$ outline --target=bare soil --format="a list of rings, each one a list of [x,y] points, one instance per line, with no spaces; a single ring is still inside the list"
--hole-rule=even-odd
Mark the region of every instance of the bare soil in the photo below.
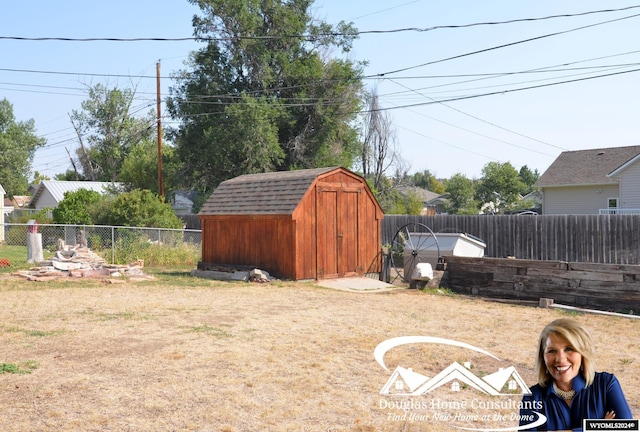
[[[321,288],[310,282],[258,284],[217,282],[192,278],[175,273],[152,281],[110,285],[88,280],[45,283],[19,281],[0,275],[0,363],[23,364],[37,362],[38,368],[26,374],[0,373],[0,431],[429,431],[452,430],[454,425],[474,428],[515,426],[517,408],[506,406],[486,408],[482,394],[469,386],[456,393],[444,386],[431,393],[411,398],[379,394],[397,365],[431,377],[455,361],[470,361],[477,375],[513,365],[528,385],[535,383],[533,367],[537,336],[544,325],[556,318],[570,316],[590,327],[598,346],[597,368],[617,374],[636,418],[640,415],[640,320],[589,314],[576,314],[472,298],[406,290],[384,293],[356,293]],[[376,345],[390,338],[411,335],[432,336],[463,342],[490,352],[500,360],[460,348],[430,344],[413,344],[392,348],[384,358],[387,371],[373,359]],[[510,399],[519,402],[520,394]]]

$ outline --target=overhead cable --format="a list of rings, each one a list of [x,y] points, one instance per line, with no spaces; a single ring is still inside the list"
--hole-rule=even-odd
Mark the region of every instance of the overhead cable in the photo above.
[[[629,16],[583,26],[567,30],[560,31],[521,40],[475,51],[457,55],[416,65],[376,74],[370,75],[364,78],[373,77],[384,77],[393,74],[444,62],[466,57],[491,51],[509,47],[542,39],[569,33],[615,22],[640,16],[640,14],[635,14]]]
[[[502,25],[523,22],[528,22],[582,16],[596,14],[617,12],[640,8],[640,4],[613,9],[605,9],[569,14],[552,15],[543,17],[526,18],[498,21],[481,22],[457,25],[441,25],[424,28],[418,28],[414,27],[388,30],[369,30],[346,33],[340,32],[330,32],[314,34],[290,34],[260,36],[242,35],[231,37],[180,37],[176,38],[158,37],[138,37],[134,38],[102,37],[75,38],[71,37],[34,37],[12,36],[0,36],[0,40],[37,41],[91,42],[162,42],[203,41],[201,42],[236,40],[267,40],[293,38],[316,39],[320,37],[337,36],[358,36],[368,34],[382,34],[406,32],[426,32],[444,29],[455,29],[482,26]]]

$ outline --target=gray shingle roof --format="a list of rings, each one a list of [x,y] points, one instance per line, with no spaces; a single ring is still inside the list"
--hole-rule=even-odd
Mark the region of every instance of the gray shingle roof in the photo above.
[[[278,214],[283,215],[292,214],[309,188],[318,176],[339,169],[336,167],[322,168],[243,175],[223,182],[219,185],[203,206],[198,215],[225,215]]]
[[[537,187],[609,184],[616,183],[614,179],[606,176],[640,153],[640,146],[628,146],[626,147],[619,147],[563,152],[558,157],[537,181],[535,185]]]

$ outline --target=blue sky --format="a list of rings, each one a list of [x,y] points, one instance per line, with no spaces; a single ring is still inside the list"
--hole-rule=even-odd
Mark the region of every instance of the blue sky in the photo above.
[[[381,104],[392,118],[401,154],[413,172],[427,170],[444,179],[460,172],[471,178],[480,177],[483,166],[492,161],[509,162],[517,169],[524,165],[543,172],[562,151],[640,144],[640,72],[629,72],[640,68],[640,15],[640,6],[622,11],[499,25],[362,35],[348,55],[354,60],[367,61],[365,85],[377,86]],[[86,99],[86,87],[99,83],[122,87],[136,86],[137,108],[155,107],[155,63],[161,62],[163,96],[167,96],[171,73],[181,68],[189,52],[201,46],[193,42],[103,42],[27,41],[0,39],[0,98],[7,98],[13,105],[17,120],[34,119],[38,134],[47,138],[47,146],[36,153],[33,169],[51,176],[70,167],[66,150],[73,153],[78,145],[67,115]],[[0,15],[0,37],[137,38],[182,38],[192,36],[191,17],[199,10],[186,1],[159,2],[147,0],[97,2],[38,0],[5,4]],[[317,0],[313,7],[315,16],[331,23],[351,20],[360,31],[404,29],[491,22],[639,6],[629,1],[607,0],[556,1],[394,0]],[[446,59],[507,44],[625,17],[629,18],[451,60]],[[518,91],[511,90],[579,79],[583,81]],[[472,98],[442,103],[436,101],[462,97]],[[583,79],[620,72],[625,72],[605,78]]]

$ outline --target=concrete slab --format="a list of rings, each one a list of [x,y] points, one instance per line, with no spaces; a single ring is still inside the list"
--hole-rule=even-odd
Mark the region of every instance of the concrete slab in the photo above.
[[[325,279],[316,282],[317,285],[327,288],[356,292],[377,292],[392,291],[400,289],[406,289],[406,288],[386,283],[375,279],[363,277],[354,277],[350,278]]]

